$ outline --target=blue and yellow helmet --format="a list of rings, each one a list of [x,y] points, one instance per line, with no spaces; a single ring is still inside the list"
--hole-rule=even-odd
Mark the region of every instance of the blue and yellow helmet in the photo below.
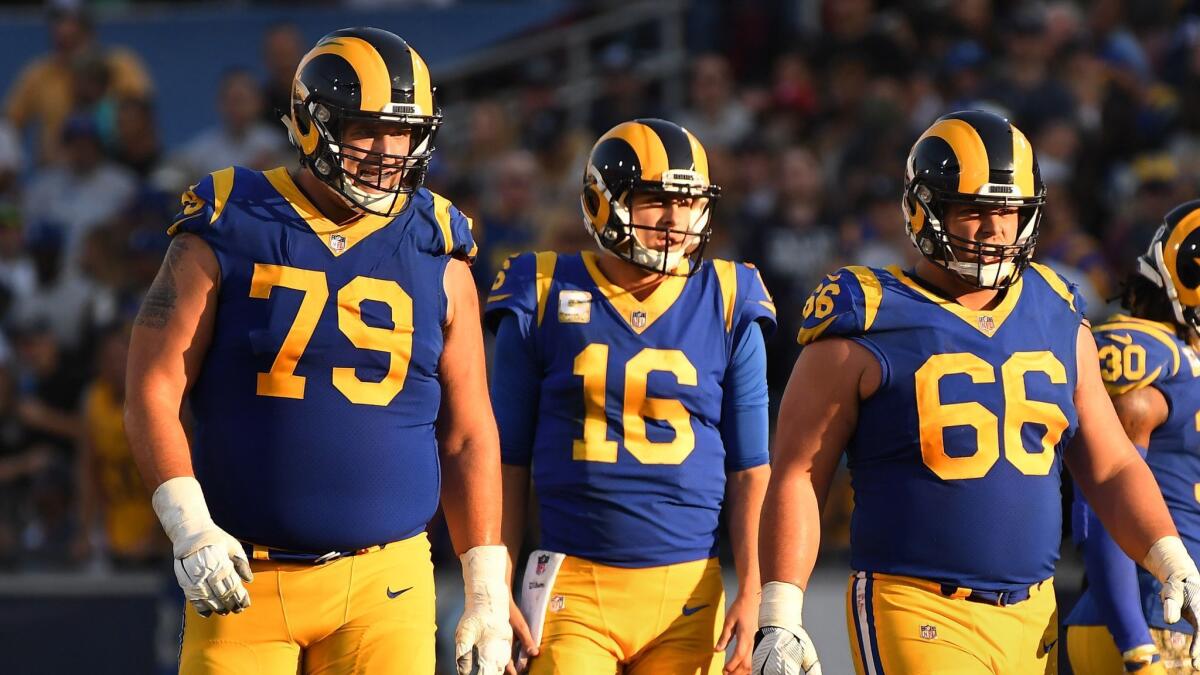
[[[1192,200],[1177,206],[1168,213],[1152,239],[1147,251],[1138,258],[1135,272],[1163,290],[1170,302],[1176,323],[1200,332],[1200,200]]]
[[[911,149],[906,166],[906,181],[902,206],[910,239],[926,258],[979,288],[1004,288],[1015,282],[1032,258],[1046,192],[1032,147],[1025,135],[1005,118],[987,111],[973,110],[952,113],[940,117],[924,132]],[[945,227],[945,206],[952,203],[971,204],[986,207],[1015,207],[1020,215],[1016,240],[1011,244],[985,244],[953,235]]]
[[[683,127],[666,120],[646,118],[621,123],[604,134],[592,148],[583,178],[581,205],[586,229],[602,248],[639,267],[667,275],[691,275],[698,270],[711,234],[711,205],[720,195],[720,188],[711,181],[706,151],[698,139]],[[632,223],[631,198],[634,193],[656,193],[688,196],[693,199],[691,222],[682,228],[672,227],[668,231],[684,235],[683,244],[678,250],[670,251],[648,248],[638,239],[637,230],[660,229]],[[686,257],[688,265],[681,265]]]
[[[395,216],[406,206],[408,196],[423,184],[442,117],[426,64],[419,54],[397,35],[382,29],[362,27],[337,30],[323,37],[300,61],[293,83],[291,110],[283,119],[292,141],[301,153],[301,162],[357,210],[384,216]],[[378,123],[407,128],[411,133],[408,154],[389,154],[345,143],[342,132],[349,123]],[[343,168],[347,159],[360,167],[352,175]],[[398,172],[401,178],[393,183],[384,180]]]

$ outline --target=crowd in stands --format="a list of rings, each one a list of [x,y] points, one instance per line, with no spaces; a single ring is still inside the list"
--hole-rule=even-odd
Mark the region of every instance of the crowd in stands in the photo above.
[[[474,269],[483,292],[506,255],[528,249],[575,250],[591,246],[579,213],[578,190],[588,148],[613,123],[639,116],[666,116],[687,126],[708,148],[713,176],[722,187],[710,256],[750,261],[760,268],[779,309],[780,328],[769,342],[769,378],[776,400],[797,352],[795,333],[807,295],[822,276],[845,264],[910,266],[916,254],[904,230],[900,201],[905,156],[919,133],[938,115],[955,109],[983,108],[1004,112],[1032,139],[1049,193],[1036,256],[1082,286],[1093,318],[1102,318],[1125,273],[1171,206],[1196,196],[1200,180],[1200,5],[1166,0],[1053,2],[827,0],[802,3],[763,2],[697,3],[690,9],[685,103],[675,110],[641,68],[657,45],[643,35],[595,46],[602,91],[579,128],[556,93],[564,82],[553,60],[532,61],[502,87],[449,107],[427,184],[473,217],[481,256]],[[0,568],[35,569],[153,564],[165,549],[120,431],[124,352],[130,322],[169,242],[165,232],[183,190],[209,172],[233,164],[261,169],[296,163],[278,115],[288,102],[291,74],[310,41],[293,25],[274,25],[263,34],[260,61],[226,73],[212,99],[214,125],[177,147],[164,147],[157,133],[154,85],[136,52],[99,42],[87,13],[62,8],[49,16],[50,52],[33,58],[4,95],[0,161]],[[421,35],[404,35],[420,51]]]

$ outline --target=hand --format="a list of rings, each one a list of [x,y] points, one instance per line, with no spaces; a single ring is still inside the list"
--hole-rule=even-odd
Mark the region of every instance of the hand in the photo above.
[[[215,524],[208,512],[199,483],[193,477],[176,477],[162,483],[152,495],[152,505],[172,543],[176,578],[186,598],[203,618],[217,614],[239,613],[249,607],[251,600],[242,582],[251,583],[253,575],[241,543]]]
[[[509,622],[510,617],[511,593],[506,580],[508,556],[505,546],[478,546],[470,549],[459,558],[462,562],[466,599],[464,611],[455,633],[455,652],[458,675],[502,675],[511,658],[513,632]]]
[[[752,672],[756,675],[821,675],[821,668],[815,648],[802,624],[803,590],[794,584],[773,581],[763,585],[758,623],[760,627],[756,635],[752,660]]]
[[[756,636],[752,662],[752,672],[758,675],[822,675],[821,667],[813,644],[806,631],[801,626],[797,635],[788,629],[772,626],[766,626],[759,630]]]
[[[248,561],[240,543],[232,537],[214,526],[213,537],[219,540],[216,544],[204,546],[183,558],[174,560],[174,569],[177,581],[187,599],[202,617],[208,617],[214,612],[220,615],[243,612],[250,604],[249,595],[242,582],[250,582],[253,578]]]
[[[1154,542],[1142,565],[1162,583],[1161,596],[1165,621],[1171,625],[1185,618],[1193,627],[1193,637],[1190,649],[1191,669],[1200,669],[1200,628],[1196,619],[1200,616],[1200,573],[1178,536],[1166,536]]]
[[[730,606],[727,612],[722,632],[715,646],[714,652],[724,652],[735,638],[737,643],[732,657],[727,660],[723,670],[724,675],[746,675],[750,674],[751,657],[753,650],[759,610],[757,593],[740,593]]]
[[[1125,672],[1130,673],[1137,673],[1141,675],[1167,675],[1162,663],[1155,644],[1144,644],[1121,653]]]
[[[517,603],[510,598],[510,624],[513,630],[514,636],[518,644],[514,645],[517,655],[508,665],[505,670],[506,675],[521,675],[527,671],[529,659],[538,655],[540,651],[538,646],[533,639],[531,631]]]

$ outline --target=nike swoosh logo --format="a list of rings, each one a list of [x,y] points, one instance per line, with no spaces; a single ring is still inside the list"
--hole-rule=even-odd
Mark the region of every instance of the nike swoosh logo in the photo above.
[[[1058,641],[1057,637],[1056,639],[1047,644],[1043,645],[1043,653],[1047,655],[1049,654]]]
[[[704,604],[693,607],[689,607],[685,604],[682,609],[683,616],[690,616],[709,606],[709,604]]]
[[[387,591],[387,595],[389,599],[393,599],[412,589],[412,586],[394,592],[388,587]]]
[[[1119,335],[1115,333],[1110,333],[1109,337],[1115,341],[1123,344],[1128,345],[1132,344],[1133,342],[1131,335],[1127,334]]]

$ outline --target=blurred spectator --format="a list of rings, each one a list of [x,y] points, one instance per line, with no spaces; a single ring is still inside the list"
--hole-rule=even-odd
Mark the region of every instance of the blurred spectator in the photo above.
[[[1005,43],[1007,55],[1000,77],[989,85],[1001,104],[1011,112],[1011,118],[1031,139],[1039,132],[1041,125],[1052,117],[1069,116],[1075,105],[1065,84],[1052,74],[1054,52],[1043,9],[1030,8],[1017,13],[1007,30]]]
[[[11,316],[11,311],[14,307],[26,304],[37,289],[37,274],[36,267],[24,248],[25,243],[20,212],[15,204],[0,202],[0,323],[6,322]]]
[[[30,506],[29,498],[33,477],[51,465],[56,455],[49,446],[35,442],[17,412],[16,383],[9,363],[0,365],[0,569],[13,567],[19,561],[23,524],[28,517]]]
[[[644,80],[638,72],[631,47],[624,42],[616,42],[603,49],[599,55],[600,77],[600,94],[592,104],[589,119],[589,129],[596,138],[622,122],[641,117],[657,117],[661,115],[648,92]]]
[[[694,134],[707,148],[718,149],[732,148],[752,131],[754,121],[750,111],[738,100],[734,89],[731,70],[727,58],[718,54],[705,54],[693,59],[690,88],[691,106],[678,115],[678,122]]]
[[[5,106],[6,117],[21,132],[36,124],[39,134],[39,159],[43,162],[54,162],[59,160],[63,126],[76,104],[73,87],[75,80],[73,68],[81,58],[95,58],[105,65],[107,73],[106,93],[118,98],[127,96],[144,97],[150,94],[151,82],[141,60],[131,51],[120,48],[102,48],[96,42],[91,18],[79,2],[59,1],[51,3],[50,22],[51,53],[34,59],[21,72],[7,94]]]
[[[100,136],[94,120],[83,116],[71,118],[63,129],[64,164],[45,168],[31,179],[25,195],[23,210],[28,229],[40,236],[56,236],[63,244],[61,263],[69,267],[75,266],[85,235],[94,227],[117,214],[133,198],[137,183],[127,170],[105,158]],[[37,230],[52,230],[55,235],[45,235]]]
[[[208,173],[230,166],[239,166],[261,170],[275,167],[282,163],[288,145],[278,132],[262,121],[263,95],[255,78],[248,70],[238,68],[227,71],[222,78],[217,101],[222,124],[202,132],[182,149],[177,159],[196,180]]]
[[[262,121],[272,129],[278,129],[279,133],[286,134],[286,130],[279,124],[280,117],[288,113],[291,105],[292,83],[297,67],[308,46],[298,26],[293,23],[286,22],[270,26],[264,33],[261,48],[263,65],[267,75],[262,87],[264,102],[262,113]]]
[[[65,453],[73,452],[79,429],[78,409],[79,395],[87,375],[64,353],[48,323],[37,321],[15,326],[13,330],[17,357],[18,391],[18,414],[37,439],[51,444]]]
[[[538,165],[533,155],[527,151],[519,150],[507,154],[498,161],[485,194],[484,210],[479,220],[482,225],[482,239],[486,244],[487,258],[481,261],[487,280],[500,266],[505,258],[512,254],[533,249],[538,243],[539,236],[547,233],[539,228],[540,223],[536,211],[540,207],[537,197]]]
[[[11,126],[7,122],[0,120],[0,199],[15,199],[18,191],[18,179],[24,166],[24,157],[19,137]]]
[[[128,325],[118,325],[104,332],[99,342],[95,361],[97,376],[88,386],[83,395],[83,426],[79,454],[80,500],[80,527],[74,553],[78,557],[84,557],[96,543],[119,568],[155,565],[169,548],[150,505],[150,500],[126,440],[123,419],[125,375],[129,329]]]
[[[152,105],[148,100],[129,98],[119,102],[116,111],[115,128],[114,159],[143,181],[149,179],[154,171],[159,168],[162,157],[162,151]]]

